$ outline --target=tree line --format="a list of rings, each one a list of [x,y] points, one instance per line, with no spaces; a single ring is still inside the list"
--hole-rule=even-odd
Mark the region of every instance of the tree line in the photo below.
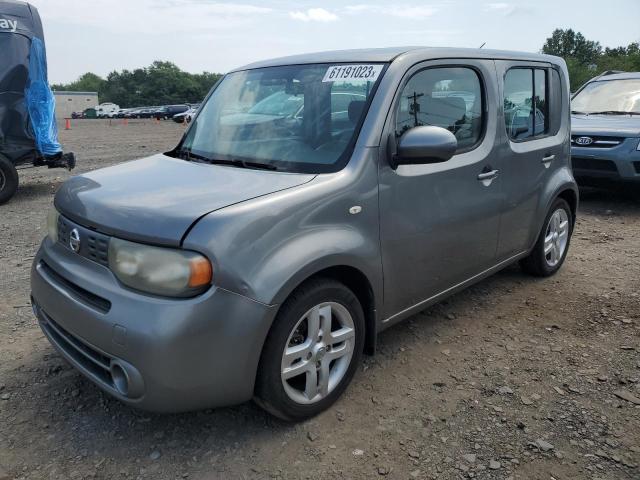
[[[97,91],[101,102],[113,102],[124,108],[155,105],[163,105],[201,102],[210,89],[221,76],[221,74],[206,72],[194,74],[183,71],[172,62],[160,61],[155,61],[148,67],[131,70],[114,71],[108,74],[106,79],[90,72],[84,74],[75,81],[68,84],[52,84],[52,90],[79,91]]]
[[[579,32],[575,32],[571,29],[555,29],[550,38],[547,38],[542,48],[543,53],[560,56],[566,61],[569,72],[571,91],[574,91],[591,78],[605,71],[616,70],[634,72],[640,71],[640,44],[636,42],[628,45],[614,48],[603,48],[599,42],[587,39]]]
[[[172,62],[156,61],[147,67],[133,70],[112,71],[105,79],[91,72],[85,73],[75,81],[68,84],[52,84],[53,90],[87,91],[98,91],[101,102],[113,102],[124,108],[130,107],[200,102],[222,74],[206,72],[194,74],[183,71]],[[599,42],[586,39],[582,34],[571,29],[556,29],[543,45],[541,52],[565,58],[570,76],[571,90],[574,91],[591,78],[607,70],[640,71],[640,46],[638,42],[614,48],[603,48]]]

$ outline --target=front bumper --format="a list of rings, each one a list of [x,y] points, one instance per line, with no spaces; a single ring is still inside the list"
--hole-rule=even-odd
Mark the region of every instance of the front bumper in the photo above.
[[[106,267],[78,255],[58,243],[45,238],[34,260],[31,275],[32,302],[42,330],[53,345],[73,366],[104,390],[126,403],[147,410],[162,412],[184,411],[242,403],[252,398],[257,369],[262,347],[276,310],[275,306],[268,306],[231,292],[214,287],[200,296],[189,299],[169,299],[144,295],[124,288]]]
[[[578,179],[589,180],[597,182],[601,181],[630,182],[640,182],[640,151],[637,150],[639,138],[627,138],[618,145],[609,148],[595,147],[583,147],[572,145],[571,150],[572,164],[574,176]]]

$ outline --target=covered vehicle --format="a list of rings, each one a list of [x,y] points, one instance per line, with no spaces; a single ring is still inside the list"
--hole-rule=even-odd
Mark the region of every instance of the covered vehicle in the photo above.
[[[0,64],[0,204],[8,201],[16,191],[18,184],[18,173],[16,167],[23,165],[74,168],[75,160],[73,154],[63,154],[57,139],[57,127],[55,121],[55,101],[47,82],[47,71],[43,32],[41,21],[37,11],[33,6],[23,2],[0,0],[0,50],[2,57]]]

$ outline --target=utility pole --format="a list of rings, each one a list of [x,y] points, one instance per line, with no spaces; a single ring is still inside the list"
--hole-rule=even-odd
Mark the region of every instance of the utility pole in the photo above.
[[[414,91],[413,95],[408,96],[407,98],[412,101],[409,112],[414,118],[414,126],[419,126],[418,118],[418,114],[420,111],[420,105],[418,102],[418,98],[424,96],[424,93],[419,94]]]

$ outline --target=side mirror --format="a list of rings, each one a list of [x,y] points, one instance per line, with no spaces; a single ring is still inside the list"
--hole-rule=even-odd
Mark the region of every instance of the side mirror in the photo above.
[[[433,126],[418,126],[406,131],[400,138],[398,142],[397,153],[391,157],[391,166],[395,169],[398,165],[409,164],[424,164],[444,162],[452,158],[458,146],[456,136],[448,130],[441,127]]]

